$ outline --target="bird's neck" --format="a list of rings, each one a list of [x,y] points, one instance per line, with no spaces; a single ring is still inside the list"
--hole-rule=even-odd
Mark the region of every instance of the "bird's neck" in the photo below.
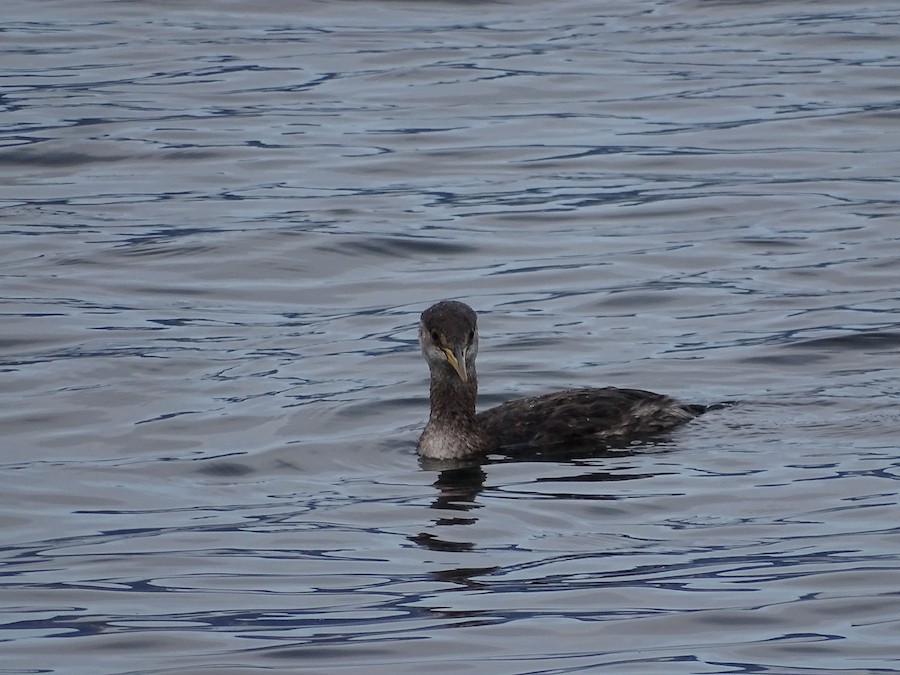
[[[430,416],[419,442],[417,451],[424,457],[441,460],[456,460],[468,458],[493,451],[497,445],[496,439],[480,427],[475,414],[475,404],[477,393],[477,379],[473,368],[469,368],[467,382],[462,382],[455,373],[432,373],[430,387]]]
[[[429,424],[444,425],[475,425],[475,407],[477,395],[477,377],[473,368],[468,374],[468,380],[464,383],[458,376],[432,372],[430,380],[430,415]]]

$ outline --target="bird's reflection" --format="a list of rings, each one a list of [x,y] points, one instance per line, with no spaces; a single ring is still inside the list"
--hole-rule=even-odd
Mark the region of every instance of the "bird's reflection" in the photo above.
[[[478,520],[473,516],[465,516],[461,513],[482,507],[476,502],[476,498],[483,488],[486,475],[478,462],[467,463],[454,463],[451,467],[440,470],[437,480],[432,484],[439,491],[431,505],[432,509],[452,512],[452,515],[441,515],[432,522],[434,526],[470,525]],[[408,538],[413,542],[426,548],[437,551],[467,551],[474,547],[474,543],[453,541],[439,537],[429,532],[423,532]]]
[[[481,506],[474,501],[483,488],[486,476],[481,464],[475,463],[441,470],[433,486],[439,491],[432,505],[432,509],[437,509],[457,511],[467,511]],[[458,522],[462,520],[475,520],[469,519],[452,518],[447,520]]]
[[[520,452],[514,456],[494,455],[484,460],[446,461],[420,459],[423,470],[438,472],[433,486],[438,491],[429,508],[438,512],[428,530],[409,537],[410,541],[430,550],[445,552],[466,552],[476,549],[476,543],[437,534],[434,529],[442,527],[474,525],[478,520],[476,511],[485,505],[478,503],[478,496],[483,491],[486,478],[485,467],[525,461],[559,465],[578,470],[568,475],[533,478],[533,483],[608,483],[649,478],[661,472],[636,471],[620,464],[615,471],[599,460],[620,459],[635,456],[635,450],[666,452],[668,443],[657,443],[641,443],[639,448],[635,446],[612,448],[570,448],[558,453],[533,453],[524,458]],[[617,494],[607,494],[599,489],[588,494],[583,491],[544,493],[555,498],[604,500],[617,499]],[[452,532],[458,536],[461,530],[454,528]]]
[[[486,478],[485,467],[526,462],[559,466],[563,465],[575,471],[567,475],[537,476],[532,479],[534,483],[608,483],[651,478],[661,471],[646,472],[647,464],[640,462],[642,471],[637,471],[635,466],[627,467],[616,461],[615,470],[610,470],[609,460],[618,460],[665,453],[674,449],[675,445],[665,439],[602,448],[566,447],[554,452],[541,451],[522,454],[521,449],[512,455],[495,454],[483,459],[444,461],[420,458],[421,467],[427,471],[436,471],[438,476],[432,485],[438,490],[431,504],[432,509],[443,512],[431,522],[432,528],[475,524],[479,520],[474,512],[484,506],[476,499],[483,490]],[[468,551],[476,548],[473,542],[452,541],[431,532],[423,532],[408,539],[419,545],[435,551]],[[589,499],[600,500],[617,499],[617,494],[604,494],[600,489],[588,495],[581,491],[544,493],[548,496],[563,499]]]

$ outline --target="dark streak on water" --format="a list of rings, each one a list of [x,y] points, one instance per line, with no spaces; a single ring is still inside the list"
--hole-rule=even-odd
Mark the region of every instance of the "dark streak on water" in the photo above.
[[[899,10],[893,2],[735,2],[387,3],[75,2],[13,2],[3,23],[0,137],[0,356],[2,615],[0,654],[3,673],[244,673],[259,670],[343,672],[900,673],[900,532],[898,528],[898,320]],[[666,439],[619,451],[452,468],[419,464],[412,449],[426,413],[426,373],[414,343],[417,315],[428,303],[443,297],[465,298],[482,313],[482,404],[559,387],[607,383],[663,390],[697,403],[739,399],[739,406],[711,412]]]

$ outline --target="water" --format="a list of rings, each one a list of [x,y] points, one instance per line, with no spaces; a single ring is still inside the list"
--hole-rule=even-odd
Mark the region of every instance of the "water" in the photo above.
[[[900,551],[897,419],[900,373],[897,46],[900,12],[895,2],[585,2],[74,3],[8,2],[3,23],[0,176],[2,560],[0,647],[3,673],[489,672],[494,673],[900,673]],[[667,438],[623,452],[552,462],[494,460],[467,471],[420,465],[413,448],[427,412],[427,372],[414,344],[418,312],[445,296],[465,299],[482,313],[481,404],[566,386],[616,384],[664,391],[697,403],[739,398],[739,407],[708,414]]]

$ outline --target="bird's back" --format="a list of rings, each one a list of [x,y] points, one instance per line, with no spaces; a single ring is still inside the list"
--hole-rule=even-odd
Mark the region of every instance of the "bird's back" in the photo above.
[[[523,446],[537,449],[564,446],[609,446],[633,439],[661,434],[701,414],[706,407],[682,404],[670,397],[642,390],[607,387],[574,389],[532,397],[512,400],[477,414],[478,423],[486,431],[495,437],[501,447]]]

